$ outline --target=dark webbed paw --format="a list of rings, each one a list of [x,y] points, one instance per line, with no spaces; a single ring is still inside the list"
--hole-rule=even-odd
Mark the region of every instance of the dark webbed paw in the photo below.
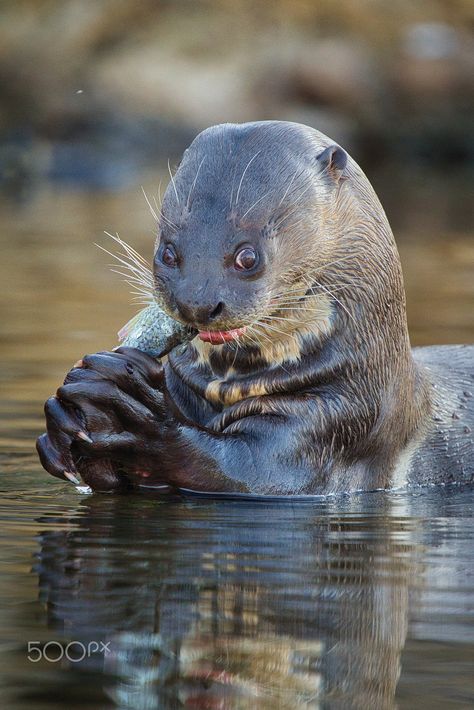
[[[159,465],[159,450],[167,415],[161,388],[164,380],[162,366],[156,360],[134,349],[121,348],[113,352],[103,352],[85,356],[67,375],[63,386],[58,389],[56,396],[49,399],[45,408],[48,433],[39,438],[37,446],[42,464],[53,475],[71,480],[79,473],[92,488],[107,490],[151,478]]]

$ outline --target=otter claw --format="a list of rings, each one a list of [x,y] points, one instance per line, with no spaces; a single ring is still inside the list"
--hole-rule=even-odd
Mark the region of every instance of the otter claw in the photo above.
[[[71,482],[76,485],[80,485],[81,482],[80,481],[73,473],[66,471],[64,471],[64,476]]]
[[[81,439],[90,444],[93,444],[93,440],[84,432],[82,431],[78,431],[76,434],[77,437]]]

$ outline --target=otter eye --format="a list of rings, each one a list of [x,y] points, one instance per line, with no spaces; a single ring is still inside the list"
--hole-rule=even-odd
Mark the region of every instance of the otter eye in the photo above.
[[[162,253],[161,259],[163,263],[170,267],[175,267],[177,264],[177,256],[175,251],[173,247],[169,244],[165,246],[165,247]]]
[[[256,264],[258,260],[258,256],[256,251],[251,247],[243,247],[236,255],[234,261],[234,265],[236,269],[241,271],[245,270],[249,270],[253,268]]]

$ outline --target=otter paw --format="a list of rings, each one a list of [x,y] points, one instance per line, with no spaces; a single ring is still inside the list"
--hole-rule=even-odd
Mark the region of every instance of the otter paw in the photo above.
[[[116,351],[108,352],[101,352],[84,356],[78,364],[80,366],[71,370],[66,379],[65,384],[78,381],[93,380],[97,381],[101,379],[113,384],[123,393],[142,403],[158,417],[165,417],[165,411],[163,398],[164,376],[162,365],[153,358],[138,350],[131,348],[120,348]]]

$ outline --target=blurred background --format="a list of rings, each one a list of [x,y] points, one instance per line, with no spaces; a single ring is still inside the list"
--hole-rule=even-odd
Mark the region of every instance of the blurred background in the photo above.
[[[474,255],[472,190],[474,169],[474,3],[470,0],[220,0],[17,0],[0,4],[0,237],[2,246],[3,342],[15,393],[22,382],[27,397],[42,371],[41,394],[84,351],[114,346],[118,329],[135,311],[128,290],[107,268],[107,258],[93,246],[94,241],[110,247],[103,231],[117,232],[149,258],[152,254],[154,225],[139,186],[155,197],[168,181],[167,160],[174,166],[183,150],[200,129],[215,123],[275,118],[302,122],[322,130],[346,147],[363,168],[379,194],[395,232],[404,267],[411,335],[414,344],[474,341]]]

